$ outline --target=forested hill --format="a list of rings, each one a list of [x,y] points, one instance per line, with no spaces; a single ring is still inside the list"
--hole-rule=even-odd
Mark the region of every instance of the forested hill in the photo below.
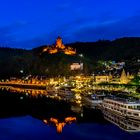
[[[140,37],[135,38],[133,37],[128,37],[126,38],[122,38],[111,41],[107,40],[100,40],[96,42],[78,42],[70,44],[67,44],[70,46],[76,48],[78,53],[82,53],[85,54],[85,55],[95,59],[111,59],[115,60],[126,59],[130,59],[134,57],[139,58],[140,56]]]
[[[117,39],[113,41],[105,41],[89,42],[85,43],[79,42],[70,44],[66,44],[74,48],[76,48],[77,52],[77,55],[72,56],[68,56],[62,53],[55,54],[53,55],[45,53],[41,53],[44,46],[37,47],[31,50],[27,50],[10,48],[0,48],[0,78],[2,78],[14,76],[21,76],[29,74],[36,75],[49,75],[51,76],[56,75],[54,76],[61,75],[66,75],[70,74],[70,64],[74,63],[75,62],[81,62],[81,60],[84,64],[85,72],[92,71],[94,70],[96,66],[95,64],[96,60],[135,60],[140,59],[140,38],[120,38],[122,39]],[[80,59],[79,54],[83,53],[84,57]],[[20,71],[23,70],[23,73]]]
[[[32,55],[32,51],[25,50],[21,49],[9,48],[5,48],[1,47],[0,50],[0,78],[3,77],[1,78],[13,76],[17,76],[21,74],[20,71],[20,70],[25,69],[29,71],[31,69],[30,67],[31,63],[34,58],[33,53]]]

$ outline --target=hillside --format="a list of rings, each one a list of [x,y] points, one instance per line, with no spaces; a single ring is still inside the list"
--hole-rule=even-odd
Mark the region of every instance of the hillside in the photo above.
[[[101,59],[106,60],[117,60],[126,59],[130,59],[135,57],[136,58],[140,58],[140,38],[138,37],[136,38],[122,38],[111,41],[106,40],[102,40],[95,42],[86,42],[84,43],[80,42],[69,44],[67,44],[71,46],[76,48],[78,53],[82,53],[89,57],[93,58],[97,60]]]
[[[140,66],[135,63],[139,58],[140,60],[140,38],[120,38],[122,39],[117,39],[113,41],[108,41],[86,42],[84,43],[80,42],[69,44],[67,44],[71,47],[76,48],[77,54],[78,55],[71,55],[73,56],[66,55],[60,52],[61,53],[52,54],[42,53],[42,50],[44,46],[37,47],[31,50],[16,49],[8,48],[0,48],[0,78],[4,78],[14,76],[19,76],[19,77],[30,74],[33,75],[44,75],[48,76],[69,75],[76,73],[75,74],[78,72],[71,72],[69,68],[70,68],[70,64],[74,62],[83,62],[84,64],[84,68],[83,72],[86,73],[91,73],[93,70],[100,69],[96,62],[99,60],[117,60],[119,61],[124,60],[128,62],[128,67],[133,69],[137,70]],[[82,58],[78,56],[82,53],[85,56]]]

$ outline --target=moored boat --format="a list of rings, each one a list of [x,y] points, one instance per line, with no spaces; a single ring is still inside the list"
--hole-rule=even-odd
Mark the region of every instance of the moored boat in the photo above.
[[[131,132],[140,132],[140,121],[138,120],[126,119],[125,117],[118,115],[114,114],[116,113],[112,114],[111,112],[106,111],[105,113],[104,111],[104,118],[110,122],[116,125],[120,128],[124,130],[124,131]]]
[[[104,111],[111,111],[111,112],[125,117],[129,119],[131,119],[140,120],[140,102],[138,101],[129,101],[125,99],[115,98],[105,98],[103,101],[102,106]]]

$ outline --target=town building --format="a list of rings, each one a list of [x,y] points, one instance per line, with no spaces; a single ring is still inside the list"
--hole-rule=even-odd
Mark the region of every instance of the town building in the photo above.
[[[105,83],[110,82],[111,78],[110,76],[106,75],[97,75],[99,76],[95,76],[95,82],[98,83]]]
[[[70,70],[83,70],[83,63],[72,63],[70,66]]]

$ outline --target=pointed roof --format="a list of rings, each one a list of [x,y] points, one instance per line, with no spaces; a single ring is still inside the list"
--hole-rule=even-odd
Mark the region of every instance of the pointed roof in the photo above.
[[[123,84],[124,83],[128,82],[128,79],[124,69],[123,68],[121,75],[120,80]]]

